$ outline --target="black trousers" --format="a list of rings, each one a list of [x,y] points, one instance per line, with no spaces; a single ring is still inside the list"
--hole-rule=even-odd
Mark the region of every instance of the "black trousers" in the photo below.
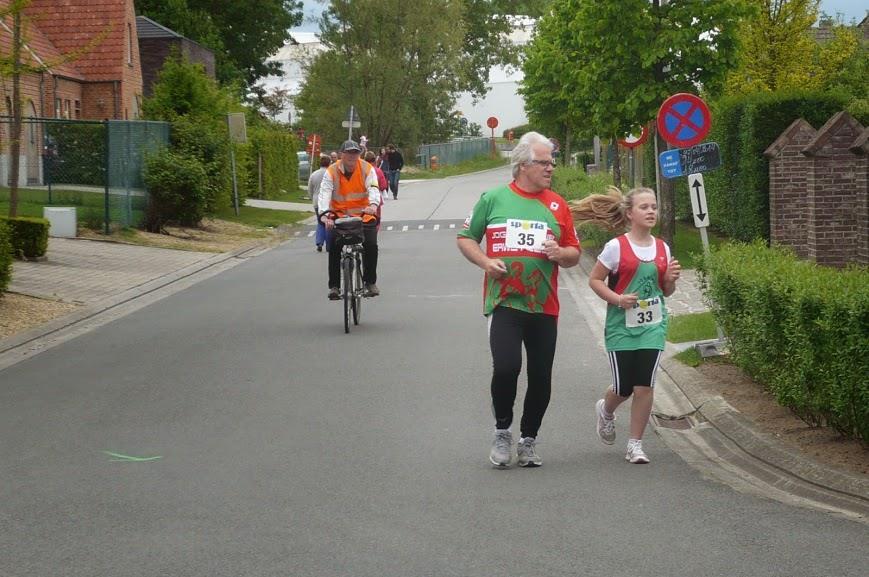
[[[363,245],[364,249],[363,258],[363,284],[375,284],[377,280],[378,247],[377,242],[377,222],[363,224]],[[342,242],[338,235],[333,231],[328,236],[328,288],[340,288],[340,262]]]
[[[497,428],[506,429],[511,426],[513,418],[513,407],[517,392],[517,384],[522,365],[522,347],[524,343],[527,359],[527,377],[528,383],[520,427],[521,437],[536,437],[551,397],[551,377],[557,337],[557,316],[532,313],[500,306],[495,308],[490,318],[489,337],[493,360],[493,374],[491,384],[493,408]]]

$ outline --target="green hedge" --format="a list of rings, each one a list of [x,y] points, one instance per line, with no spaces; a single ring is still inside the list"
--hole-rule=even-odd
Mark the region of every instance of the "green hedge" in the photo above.
[[[582,167],[576,166],[559,166],[553,171],[552,184],[552,189],[568,201],[581,199],[591,194],[606,194],[608,187],[613,185],[612,174],[603,172],[592,175],[588,175]],[[620,233],[607,231],[596,225],[588,224],[582,224],[577,229],[580,238],[584,241],[590,241],[596,246],[602,247],[606,242]]]
[[[250,139],[250,152],[247,156],[247,195],[268,199],[277,198],[289,191],[295,192],[298,186],[298,140],[295,135],[283,128],[269,127],[254,127],[249,131]],[[259,191],[259,159],[260,155],[262,159],[262,195]]]
[[[11,280],[13,256],[9,228],[5,221],[0,220],[0,293],[4,292],[7,288]]]
[[[718,322],[729,339],[734,361],[771,391],[780,403],[811,424],[829,424],[844,435],[857,437],[869,443],[869,307],[869,269],[864,267],[841,270],[829,269],[798,259],[787,249],[766,247],[761,240],[749,245],[737,243],[723,246],[704,258],[700,268],[706,294],[714,304],[713,311]]]
[[[10,217],[0,216],[0,222],[6,222],[10,231],[10,240],[12,247],[13,255],[20,258],[34,258],[44,256],[47,250],[48,243],[49,221],[43,218],[31,217]]]
[[[722,99],[712,105],[712,128],[707,141],[717,142],[721,149],[722,168],[704,175],[711,226],[735,240],[750,241],[758,238],[769,239],[769,182],[768,161],[763,155],[764,150],[796,119],[803,118],[816,128],[820,128],[831,116],[845,108],[848,97],[835,93],[793,92],[778,92]],[[689,191],[680,178],[677,187],[677,207],[690,207]]]

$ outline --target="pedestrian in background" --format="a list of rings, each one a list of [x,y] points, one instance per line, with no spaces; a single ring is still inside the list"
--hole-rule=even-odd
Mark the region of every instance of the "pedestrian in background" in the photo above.
[[[681,271],[680,263],[672,258],[667,244],[651,235],[658,216],[656,196],[652,189],[636,187],[623,196],[617,188],[611,187],[608,195],[591,195],[572,205],[571,211],[576,222],[592,222],[613,231],[629,227],[629,231],[607,242],[590,273],[589,287],[608,304],[605,327],[605,345],[612,372],[612,385],[595,405],[596,431],[602,442],[611,446],[615,441],[615,410],[632,395],[630,430],[625,459],[631,463],[639,464],[648,463],[649,459],[642,447],[642,438],[651,413],[656,372],[665,344],[668,320],[664,299],[673,293]]]
[[[400,173],[403,168],[404,164],[403,156],[392,143],[387,146],[387,159],[389,167],[388,174],[389,186],[392,192],[393,199],[397,199],[399,183]]]
[[[507,468],[512,461],[513,449],[511,426],[518,379],[522,366],[522,349],[524,344],[527,360],[527,387],[520,427],[521,437],[516,448],[518,466],[535,468],[543,463],[536,449],[536,438],[550,400],[552,367],[556,345],[559,307],[558,290],[558,268],[575,266],[579,260],[580,250],[567,202],[549,188],[554,165],[551,142],[537,132],[524,134],[511,154],[513,182],[485,192],[473,209],[457,239],[458,248],[465,257],[484,271],[484,315],[488,317],[488,333],[493,365],[490,389],[496,428],[488,460],[497,468]],[[486,253],[479,245],[486,238]]]
[[[330,157],[325,155],[320,155],[319,160],[319,168],[310,175],[308,183],[308,195],[313,201],[313,207],[317,220],[317,226],[315,238],[315,244],[317,252],[322,252],[323,248],[327,241],[325,225],[320,220],[318,210],[318,201],[319,191],[323,177],[327,168],[331,163]]]
[[[378,180],[378,187],[381,193],[380,202],[377,211],[378,231],[382,215],[382,207],[384,203],[385,193],[388,189],[388,181],[383,171],[377,166],[375,153],[371,150],[368,150],[364,155],[364,160],[373,166]]]

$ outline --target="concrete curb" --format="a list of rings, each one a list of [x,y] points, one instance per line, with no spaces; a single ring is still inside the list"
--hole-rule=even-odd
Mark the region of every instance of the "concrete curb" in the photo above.
[[[749,455],[772,467],[808,483],[860,501],[869,512],[869,480],[820,464],[803,454],[786,447],[772,436],[757,429],[753,422],[728,404],[720,397],[709,393],[702,385],[707,381],[700,372],[669,357],[661,362],[661,367],[704,419],[729,440]]]

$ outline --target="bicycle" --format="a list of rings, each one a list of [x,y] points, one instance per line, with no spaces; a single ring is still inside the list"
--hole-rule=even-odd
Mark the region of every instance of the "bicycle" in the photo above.
[[[362,245],[363,239],[362,219],[358,217],[346,217],[335,220],[335,232],[340,238],[342,244],[340,261],[341,277],[341,294],[343,302],[344,328],[346,333],[350,333],[350,322],[351,316],[354,326],[360,323],[362,301],[364,294],[362,257],[364,250]]]

